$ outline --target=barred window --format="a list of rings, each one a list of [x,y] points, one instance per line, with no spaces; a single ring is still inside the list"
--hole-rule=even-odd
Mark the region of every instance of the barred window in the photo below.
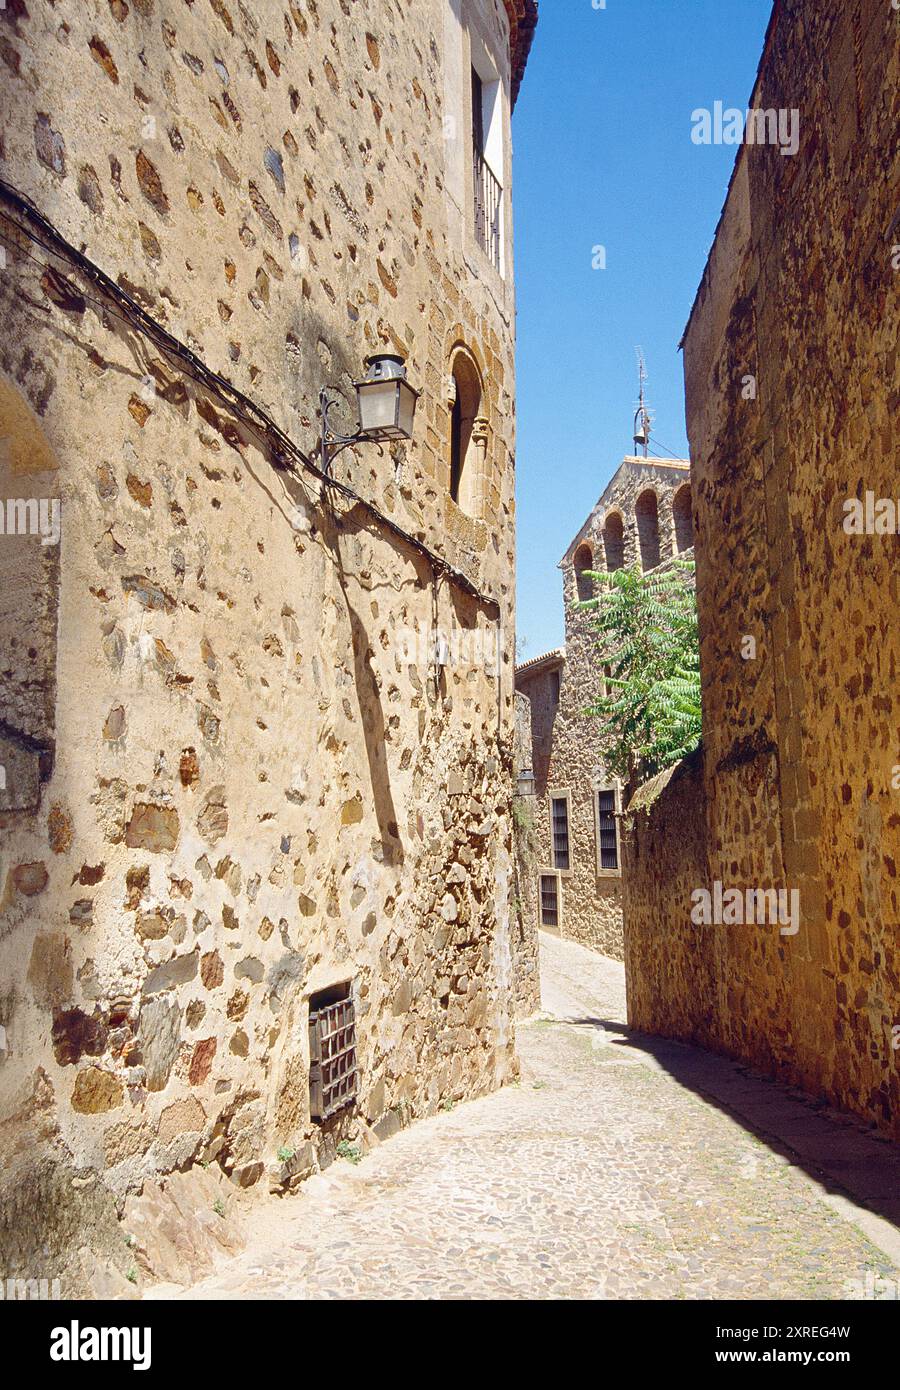
[[[540,920],[542,926],[547,927],[558,928],[559,923],[558,881],[555,875],[540,875]]]
[[[598,791],[598,822],[599,866],[605,870],[619,870],[619,860],[618,833],[616,818],[616,793],[614,788]]]
[[[310,1111],[312,1119],[325,1120],[354,1101],[357,1089],[357,1068],[355,1011],[350,982],[311,995],[309,1011],[310,1061]]]
[[[553,797],[551,803],[553,862],[555,868],[561,870],[568,870],[570,866],[569,851],[568,800],[564,797],[557,798]]]

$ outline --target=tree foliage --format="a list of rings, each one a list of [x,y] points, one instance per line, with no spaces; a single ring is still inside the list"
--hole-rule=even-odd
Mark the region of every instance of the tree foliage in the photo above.
[[[591,573],[597,596],[576,605],[597,615],[593,626],[597,636],[597,669],[602,680],[600,696],[587,712],[599,717],[599,754],[607,770],[629,782],[650,776],[684,757],[696,747],[701,737],[701,698],[698,624],[692,561],[676,560],[670,569],[645,575],[636,567],[605,573]]]

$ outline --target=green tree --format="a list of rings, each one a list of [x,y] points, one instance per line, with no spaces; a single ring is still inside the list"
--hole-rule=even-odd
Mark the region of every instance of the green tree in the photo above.
[[[597,671],[606,671],[606,690],[586,712],[598,716],[598,751],[606,769],[632,785],[683,758],[698,745],[701,735],[701,698],[698,624],[692,561],[676,560],[670,569],[645,575],[636,567],[591,575],[598,594],[576,607],[596,613]]]

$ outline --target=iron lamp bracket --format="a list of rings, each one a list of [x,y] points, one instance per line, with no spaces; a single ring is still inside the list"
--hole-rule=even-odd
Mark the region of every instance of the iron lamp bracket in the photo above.
[[[330,421],[330,412],[338,405],[338,400],[330,396],[327,388],[321,388],[319,395],[319,409],[321,424],[319,452],[321,470],[328,477],[332,476],[332,466],[335,459],[343,450],[365,440],[366,435],[360,426],[351,434],[345,434]]]

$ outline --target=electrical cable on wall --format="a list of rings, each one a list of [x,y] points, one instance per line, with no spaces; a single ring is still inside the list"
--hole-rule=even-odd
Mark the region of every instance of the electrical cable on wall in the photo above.
[[[163,352],[177,360],[186,376],[225,404],[263,444],[275,467],[298,477],[297,464],[320,482],[325,497],[330,489],[354,506],[361,506],[381,527],[427,560],[435,576],[444,576],[499,617],[499,601],[480,590],[468,577],[395,522],[349,486],[326,474],[286,435],[267,412],[198,357],[192,350],[167,331],[96,265],[69,243],[26,196],[0,179],[0,197],[30,224],[39,228],[45,240],[16,219],[10,219],[22,234],[48,254],[70,262],[103,292],[104,301],[80,296],[95,308],[111,314],[139,330]],[[0,239],[40,267],[41,263],[0,231]],[[111,309],[109,299],[118,307]]]

